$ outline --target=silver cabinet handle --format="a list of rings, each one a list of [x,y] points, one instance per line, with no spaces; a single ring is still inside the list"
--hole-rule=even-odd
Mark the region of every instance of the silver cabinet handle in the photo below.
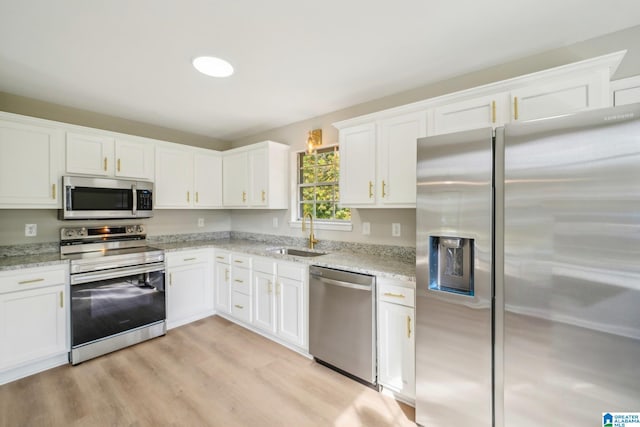
[[[326,278],[312,275],[313,279],[326,284],[344,287],[358,290],[362,290],[371,292],[371,287],[366,285],[362,285],[331,279]]]

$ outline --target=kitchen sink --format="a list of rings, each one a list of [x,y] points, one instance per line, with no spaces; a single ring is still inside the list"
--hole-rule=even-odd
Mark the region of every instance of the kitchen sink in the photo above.
[[[317,252],[309,250],[291,248],[281,247],[275,247],[273,248],[267,248],[268,252],[286,255],[305,257],[315,257],[325,255],[328,253],[324,252]]]

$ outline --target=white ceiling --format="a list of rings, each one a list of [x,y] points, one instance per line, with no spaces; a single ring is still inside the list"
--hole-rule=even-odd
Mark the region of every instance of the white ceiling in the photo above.
[[[232,140],[472,71],[640,24],[640,0],[349,0],[88,0],[0,0],[0,91],[227,140]],[[217,79],[198,74],[191,66],[192,58],[203,54],[223,57],[232,63],[237,73],[227,79]]]

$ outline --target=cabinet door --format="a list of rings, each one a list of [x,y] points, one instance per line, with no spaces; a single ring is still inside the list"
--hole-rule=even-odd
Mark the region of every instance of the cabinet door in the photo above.
[[[379,383],[411,399],[415,398],[415,378],[414,309],[400,305],[380,301],[378,314],[379,322]]]
[[[340,205],[345,206],[372,205],[376,203],[376,161],[376,131],[375,122],[340,130],[340,178]]]
[[[68,351],[67,344],[67,325],[65,285],[59,285],[25,291],[9,293],[0,295],[0,355],[0,367],[9,367],[48,356],[64,353]]]
[[[511,121],[523,121],[556,116],[590,109],[608,107],[608,93],[609,89],[608,72],[605,70],[600,72],[583,75],[577,75],[569,79],[557,80],[552,82],[534,85],[511,91],[511,98],[512,102]]]
[[[199,208],[214,208],[222,206],[222,157],[218,154],[214,154],[194,153],[194,207]]]
[[[100,135],[88,135],[72,133],[67,133],[66,140],[66,171],[70,173],[85,174],[101,176],[108,176],[113,175],[114,169],[114,138]]]
[[[230,267],[227,263],[216,261],[215,264],[215,310],[228,314],[231,313],[230,304],[231,304],[230,281]]]
[[[248,205],[249,178],[248,165],[248,158],[246,152],[236,152],[223,155],[223,203],[225,207],[244,207]]]
[[[433,113],[432,134],[435,135],[488,127],[497,127],[502,125],[508,120],[509,102],[509,97],[508,93],[498,93],[490,95],[448,104],[433,109]]]
[[[213,308],[213,297],[210,290],[212,287],[208,279],[207,264],[201,263],[199,264],[173,268],[169,272],[169,285],[167,293],[167,319],[168,327],[175,327],[200,317]]]
[[[257,327],[269,333],[275,333],[276,328],[275,321],[275,301],[274,294],[275,288],[273,275],[266,273],[254,271],[252,280],[253,284],[253,296],[254,300],[253,311],[253,324]]]
[[[192,193],[193,179],[193,158],[192,153],[187,150],[175,149],[163,147],[156,147],[155,178],[154,201],[156,208],[187,208],[191,206],[193,197]]]
[[[278,318],[277,321],[278,336],[294,345],[302,347],[304,344],[304,332],[305,324],[303,315],[304,311],[304,283],[301,281],[279,277],[276,285],[277,311]]]
[[[611,90],[612,106],[618,106],[636,103],[640,103],[640,76],[636,76],[632,77],[611,82]]]
[[[426,111],[405,115],[380,122],[380,142],[378,152],[378,158],[380,175],[378,177],[378,194],[381,204],[393,205],[415,206],[416,200],[416,192],[415,188],[416,178],[416,165],[417,139],[426,135]]]
[[[148,180],[153,180],[154,174],[154,147],[152,143],[138,142],[134,142],[119,139],[115,141],[115,175],[121,177]]]
[[[60,208],[61,193],[58,180],[60,175],[64,150],[63,145],[63,132],[55,129],[5,121],[0,121],[0,206],[4,207],[43,208]]]
[[[259,207],[268,205],[269,172],[268,167],[269,169],[267,148],[260,148],[249,151],[248,155],[249,161],[249,170],[251,182],[250,184],[249,199],[249,205]]]

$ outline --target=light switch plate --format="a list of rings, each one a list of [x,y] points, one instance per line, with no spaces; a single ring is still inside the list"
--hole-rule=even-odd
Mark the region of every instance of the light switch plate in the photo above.
[[[25,224],[25,236],[30,237],[32,237],[37,236],[37,224]]]
[[[279,224],[279,222],[278,217],[273,217],[272,222],[272,227],[274,228],[278,228]]]
[[[204,218],[198,218],[197,222],[197,226],[200,227],[204,227],[205,223],[204,222]]]
[[[401,224],[399,223],[392,223],[392,236],[395,237],[400,237],[401,235]]]

